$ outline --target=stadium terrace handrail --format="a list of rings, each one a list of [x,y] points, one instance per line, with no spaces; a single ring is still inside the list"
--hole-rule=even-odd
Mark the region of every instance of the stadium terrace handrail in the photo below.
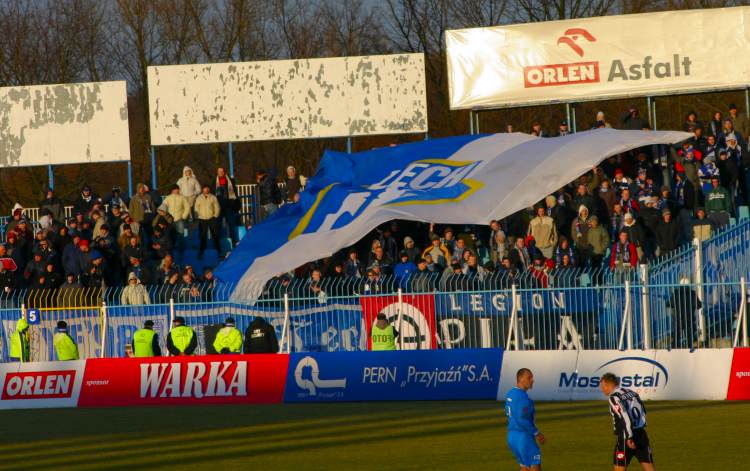
[[[248,226],[256,224],[259,220],[258,202],[259,200],[259,188],[257,184],[237,184],[237,195],[240,200],[240,209],[239,214],[243,225]],[[29,220],[36,230],[39,226],[40,211],[40,207],[24,207],[23,212],[27,219]],[[6,241],[5,227],[10,220],[10,216],[0,216],[0,242]],[[73,205],[64,206],[64,215],[65,219],[73,217]],[[108,211],[109,204],[104,204],[105,211]],[[281,183],[280,186],[285,186]]]

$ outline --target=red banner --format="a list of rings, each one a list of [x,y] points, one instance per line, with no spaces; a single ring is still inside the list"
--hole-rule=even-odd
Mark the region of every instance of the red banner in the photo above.
[[[750,348],[736,348],[734,349],[727,396],[727,400],[750,400]]]
[[[289,358],[286,354],[264,354],[260,355],[217,355],[185,357],[99,359],[87,360],[83,383],[78,404],[80,407],[95,406],[164,405],[245,403],[282,403]]]
[[[404,350],[422,350],[433,349],[437,348],[436,337],[435,304],[434,295],[402,295],[403,308],[399,321],[399,304],[397,296],[364,296],[360,298],[367,330],[368,344],[368,349],[371,349],[371,329],[376,320],[377,314],[383,312],[394,327],[399,331]]]

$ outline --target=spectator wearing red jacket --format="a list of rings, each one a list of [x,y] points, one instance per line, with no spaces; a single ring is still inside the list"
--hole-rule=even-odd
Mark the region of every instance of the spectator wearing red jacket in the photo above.
[[[636,247],[633,243],[628,240],[628,233],[622,230],[619,234],[619,239],[612,246],[610,258],[610,269],[617,271],[622,271],[634,269],[638,263],[638,255]]]

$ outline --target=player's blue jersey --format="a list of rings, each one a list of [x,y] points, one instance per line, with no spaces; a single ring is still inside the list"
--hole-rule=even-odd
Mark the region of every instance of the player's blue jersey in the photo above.
[[[505,413],[508,419],[508,432],[523,432],[533,436],[538,433],[535,423],[534,415],[535,411],[533,402],[529,397],[527,392],[517,387],[513,387],[506,395],[505,400]]]
[[[541,452],[535,441],[535,436],[538,432],[534,418],[535,411],[533,402],[525,391],[515,386],[506,394],[505,403],[505,412],[508,419],[508,429],[507,442],[510,449],[520,466],[529,467],[541,464]]]

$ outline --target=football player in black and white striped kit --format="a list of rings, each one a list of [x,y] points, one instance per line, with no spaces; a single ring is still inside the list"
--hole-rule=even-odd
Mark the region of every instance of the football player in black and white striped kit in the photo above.
[[[645,407],[638,394],[632,390],[618,386],[620,382],[618,377],[612,373],[605,373],[600,380],[600,390],[608,397],[610,410],[613,420],[614,432],[617,437],[617,441],[615,445],[613,462],[615,471],[625,471],[633,457],[637,458],[644,471],[654,471],[653,457],[645,428],[647,423]]]

